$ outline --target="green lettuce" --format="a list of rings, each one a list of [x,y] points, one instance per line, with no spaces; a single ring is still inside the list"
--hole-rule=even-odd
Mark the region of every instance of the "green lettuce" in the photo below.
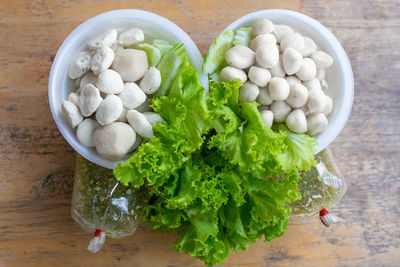
[[[255,102],[251,103],[243,102],[239,104],[238,97],[238,92],[241,85],[240,80],[235,80],[229,83],[211,83],[210,86],[209,108],[214,118],[213,123],[219,126],[216,128],[217,134],[212,137],[208,145],[210,148],[215,147],[220,151],[225,158],[229,160],[231,164],[237,165],[244,171],[251,173],[257,177],[270,177],[279,174],[282,170],[278,160],[278,155],[282,153],[286,148],[284,143],[285,137],[285,132],[273,132],[264,122]],[[224,110],[224,116],[221,116],[221,110]]]
[[[176,172],[189,157],[191,153],[200,148],[203,142],[202,135],[208,131],[211,126],[210,116],[207,108],[205,90],[200,82],[198,74],[184,53],[184,49],[181,45],[177,45],[163,57],[160,66],[166,56],[169,58],[169,53],[179,55],[179,60],[175,58],[174,62],[180,62],[179,66],[172,69],[176,76],[173,80],[163,78],[161,86],[168,84],[165,90],[169,93],[168,97],[162,96],[154,99],[152,103],[152,108],[162,116],[165,121],[159,122],[153,126],[156,133],[154,137],[148,142],[140,146],[137,150],[126,162],[117,164],[113,172],[119,180],[125,184],[131,184],[135,186],[140,186],[144,184],[144,177],[146,177],[148,186],[161,181],[159,177],[167,177],[171,174]]]
[[[286,144],[287,148],[283,153],[279,155],[280,160],[283,164],[284,169],[288,170],[289,169],[297,168],[299,170],[308,170],[317,163],[314,158],[315,151],[315,147],[317,143],[315,139],[305,134],[298,134],[294,133],[287,129],[285,125],[279,123],[278,129],[287,133],[284,143]]]
[[[233,31],[229,30],[224,33],[218,36],[210,47],[208,51],[205,56],[203,67],[203,72],[208,74],[212,74],[223,67],[225,63],[225,55],[227,51],[231,48],[234,38]]]
[[[117,179],[126,185],[137,187],[145,186],[149,188],[151,198],[145,210],[144,220],[150,223],[152,228],[162,231],[178,231],[178,240],[173,246],[177,251],[184,252],[202,260],[209,266],[224,262],[231,250],[247,249],[249,244],[254,243],[263,236],[266,241],[281,236],[286,229],[291,209],[286,205],[300,198],[297,183],[299,179],[298,171],[313,164],[313,155],[308,151],[302,155],[304,149],[311,150],[315,143],[312,138],[302,135],[297,135],[283,128],[274,131],[265,125],[257,109],[257,103],[238,102],[238,97],[241,81],[235,80],[228,83],[220,82],[211,83],[208,99],[200,82],[197,71],[186,57],[182,46],[176,45],[164,55],[159,64],[165,76],[162,80],[163,94],[153,99],[152,106],[165,120],[154,125],[154,137],[139,147],[126,162],[117,164],[114,173]]]
[[[185,50],[183,44],[176,44],[163,55],[157,67],[161,74],[162,82],[159,89],[155,94],[155,96],[160,96],[167,95],[172,83],[174,80],[184,60],[184,56]]]
[[[150,66],[157,66],[161,58],[161,53],[159,49],[156,46],[148,44],[149,43],[140,43],[132,46],[132,48],[143,50],[146,53],[148,61]]]
[[[161,53],[161,55],[165,55],[173,46],[168,41],[161,39],[154,39],[153,42],[153,46],[157,47]]]
[[[204,261],[209,266],[224,262],[231,248],[235,251],[241,249],[247,250],[248,244],[256,242],[263,234],[268,241],[283,234],[285,230],[290,211],[285,205],[300,198],[297,188],[298,174],[294,173],[287,175],[281,182],[268,179],[260,179],[242,173],[232,165],[226,164],[208,164],[203,160],[208,154],[196,153],[192,159],[184,164],[178,175],[173,175],[173,183],[176,187],[172,196],[169,186],[164,186],[149,203],[144,219],[149,222],[154,229],[169,230],[178,229],[178,241],[173,245],[177,250],[187,253]]]
[[[250,27],[243,27],[236,30],[235,33],[233,44],[234,45],[241,45],[246,46],[248,47],[250,43],[252,34],[252,28]]]

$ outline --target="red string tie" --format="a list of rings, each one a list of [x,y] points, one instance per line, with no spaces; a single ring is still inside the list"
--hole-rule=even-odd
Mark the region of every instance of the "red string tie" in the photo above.
[[[100,235],[102,231],[101,229],[96,229],[94,233],[95,238],[96,237],[100,237]]]

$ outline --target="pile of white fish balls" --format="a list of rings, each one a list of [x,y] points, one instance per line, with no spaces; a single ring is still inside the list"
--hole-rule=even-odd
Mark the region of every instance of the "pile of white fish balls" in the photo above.
[[[332,111],[333,100],[324,93],[328,86],[325,77],[325,70],[333,64],[333,58],[328,54],[318,49],[317,45],[311,38],[303,36],[286,25],[276,25],[265,17],[254,22],[252,29],[253,38],[250,43],[249,47],[242,45],[236,45],[229,49],[225,55],[225,59],[229,66],[222,69],[220,75],[222,81],[228,81],[239,78],[243,84],[239,93],[239,100],[249,102],[256,101],[261,104],[259,108],[262,118],[270,128],[273,122],[285,123],[290,130],[296,133],[307,133],[311,135],[315,135],[325,130],[328,125],[327,115]]]
[[[144,41],[144,34],[142,30],[137,28],[131,28],[119,34],[117,30],[113,29],[90,41],[87,46],[87,50],[77,54],[70,66],[68,76],[78,84],[76,91],[70,93],[67,100],[62,102],[62,110],[72,127],[76,129],[76,136],[80,143],[87,147],[94,147],[101,157],[112,160],[120,160],[129,152],[137,148],[143,140],[147,140],[153,137],[152,125],[163,120],[159,114],[152,112],[147,99],[149,94],[153,94],[159,89],[161,82],[160,72],[155,66],[150,66],[145,52],[138,49],[127,49],[123,47],[135,45]]]

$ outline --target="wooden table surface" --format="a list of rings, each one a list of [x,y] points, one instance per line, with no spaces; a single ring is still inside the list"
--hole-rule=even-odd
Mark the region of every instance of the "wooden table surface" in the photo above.
[[[176,238],[174,234],[153,232],[145,223],[140,226],[135,235],[119,240],[108,239],[102,251],[94,256],[85,250],[92,234],[83,231],[70,217],[70,209],[75,153],[58,131],[49,110],[47,94],[48,73],[58,48],[69,33],[82,22],[97,14],[114,9],[133,8],[148,10],[166,17],[181,26],[198,45],[203,55],[215,36],[234,20],[250,12],[262,9],[283,8],[299,11],[319,20],[335,34],[347,52],[353,67],[355,82],[355,98],[351,116],[345,128],[331,146],[341,171],[347,179],[349,189],[342,202],[331,211],[347,220],[323,233],[317,218],[290,221],[288,230],[284,236],[270,243],[258,242],[250,247],[247,252],[232,253],[224,266],[400,266],[400,118],[400,4],[398,0],[347,0],[241,1],[204,0],[200,1],[103,1],[1,0],[0,5],[0,241],[0,266],[203,266],[200,261],[175,251],[170,247]]]

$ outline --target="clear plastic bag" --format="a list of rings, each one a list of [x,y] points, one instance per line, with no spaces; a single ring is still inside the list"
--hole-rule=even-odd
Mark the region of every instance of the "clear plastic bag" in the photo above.
[[[329,149],[325,149],[316,155],[317,162],[316,166],[307,171],[301,173],[301,179],[298,184],[299,190],[303,198],[291,204],[292,211],[292,215],[299,216],[311,216],[316,214],[320,215],[321,222],[327,227],[336,222],[342,221],[342,219],[329,213],[327,209],[332,207],[338,203],[345,193],[347,189],[346,183],[337,166],[333,155]]]
[[[115,238],[121,238],[133,234],[139,223],[146,204],[148,201],[148,194],[145,188],[135,189],[125,186],[116,180],[113,174],[113,170],[104,168],[88,161],[77,153],[74,187],[72,203],[72,218],[80,224],[84,229],[94,232],[94,236],[87,249],[95,254],[101,248],[104,243],[106,235]]]

